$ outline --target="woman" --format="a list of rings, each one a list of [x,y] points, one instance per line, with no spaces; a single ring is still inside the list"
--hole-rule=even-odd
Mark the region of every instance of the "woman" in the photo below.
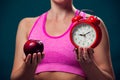
[[[73,51],[74,47],[70,42],[69,39],[69,34],[72,23],[71,22],[72,16],[73,18],[76,14],[77,16],[79,12],[74,6],[73,7],[72,0],[50,0],[51,2],[51,9],[40,16],[39,17],[31,18],[26,18],[22,20],[21,21],[18,27],[18,29],[16,39],[16,46],[14,63],[11,75],[11,80],[34,80],[32,79],[39,80],[114,80],[114,75],[112,67],[112,65],[110,57],[110,52],[109,41],[107,31],[104,24],[101,19],[100,27],[102,31],[102,39],[100,43],[97,47],[93,49],[89,48],[79,48],[75,51]],[[38,39],[43,41],[45,47],[44,52],[45,55],[43,59],[41,53],[35,53],[32,55],[30,54],[26,57],[23,51],[23,46],[28,39]],[[83,12],[79,14],[83,16],[84,17],[88,17],[91,16]],[[30,62],[32,57],[32,63]]]

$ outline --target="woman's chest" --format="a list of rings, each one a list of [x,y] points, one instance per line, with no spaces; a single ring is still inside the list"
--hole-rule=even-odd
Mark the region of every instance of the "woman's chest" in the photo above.
[[[65,20],[61,21],[48,21],[50,20],[46,21],[45,29],[48,34],[52,36],[59,36],[63,34],[68,30],[70,26],[70,22],[64,21]]]

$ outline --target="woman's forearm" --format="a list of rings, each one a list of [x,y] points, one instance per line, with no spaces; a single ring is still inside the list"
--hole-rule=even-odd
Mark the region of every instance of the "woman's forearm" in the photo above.
[[[85,72],[87,77],[87,80],[113,80],[115,79],[111,76],[113,75],[111,75],[107,72],[99,69],[94,63],[92,63],[89,65],[89,69],[87,65],[87,68],[84,69]]]
[[[11,80],[33,80],[33,77],[28,74],[28,76],[27,76],[23,74],[18,76],[17,74],[13,74],[11,77]]]
[[[24,68],[26,68],[23,64],[19,69],[13,72],[12,73],[10,78],[12,79],[10,80],[33,80],[34,75],[31,70],[27,69]],[[30,71],[31,71],[31,72],[30,73]]]

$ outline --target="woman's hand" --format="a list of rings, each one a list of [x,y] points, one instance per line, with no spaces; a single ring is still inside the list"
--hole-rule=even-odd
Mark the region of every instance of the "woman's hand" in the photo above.
[[[83,48],[80,47],[75,49],[76,51],[77,56],[77,60],[78,60],[82,68],[86,68],[85,69],[89,66],[91,66],[88,64],[94,63],[93,59],[94,57],[93,56],[94,50],[91,48]]]
[[[39,53],[41,52],[37,53],[32,54],[34,55],[28,54],[23,61],[23,63],[20,68],[16,71],[13,73],[15,73],[12,78],[11,80],[33,80],[36,68],[38,64],[39,62],[40,64],[40,62],[44,56],[44,53]]]
[[[90,62],[91,62],[93,58],[93,54],[94,52],[92,48],[80,48],[80,46],[77,50],[77,48],[75,49],[77,54],[77,60],[82,63],[85,62],[89,63]]]
[[[27,71],[30,71],[31,74],[31,72],[34,73],[37,66],[39,62],[40,62],[43,57],[43,53],[39,53],[41,52],[37,53],[32,54],[34,55],[28,54],[24,61],[25,62],[24,65],[25,63],[25,68],[30,70]]]
[[[98,80],[98,79],[105,80],[113,80],[112,76],[107,72],[105,71],[100,67],[99,68],[99,64],[98,66],[97,64],[94,57],[96,55],[92,55],[95,54],[93,49],[91,48],[77,48],[79,49],[75,49],[77,54],[77,60],[78,60],[81,67],[85,73],[88,79],[89,80],[95,80],[93,79]]]

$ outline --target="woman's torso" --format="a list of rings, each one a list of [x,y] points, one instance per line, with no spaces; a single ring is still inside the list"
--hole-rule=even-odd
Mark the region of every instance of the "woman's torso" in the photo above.
[[[36,80],[85,80],[85,78],[78,75],[64,72],[57,72],[54,71],[50,72],[42,72],[37,74],[36,73],[34,77],[35,79]],[[29,35],[31,29],[37,18],[33,18],[33,20],[31,20],[31,24],[27,32],[29,32],[27,34]],[[62,30],[61,28],[61,32],[59,32],[56,34],[55,35],[59,35],[63,33],[65,30],[64,29]],[[54,35],[55,34],[51,32],[50,32],[48,27],[48,30],[47,30],[50,35]],[[48,21],[46,25],[49,25],[50,22]],[[57,24],[57,23],[56,22],[56,24]],[[69,24],[69,23],[68,22],[68,24]],[[67,29],[67,28],[66,27],[66,29]]]
[[[86,79],[78,75],[74,74],[67,73],[63,72],[43,72],[39,74],[36,74],[34,77],[35,80],[84,80]]]

